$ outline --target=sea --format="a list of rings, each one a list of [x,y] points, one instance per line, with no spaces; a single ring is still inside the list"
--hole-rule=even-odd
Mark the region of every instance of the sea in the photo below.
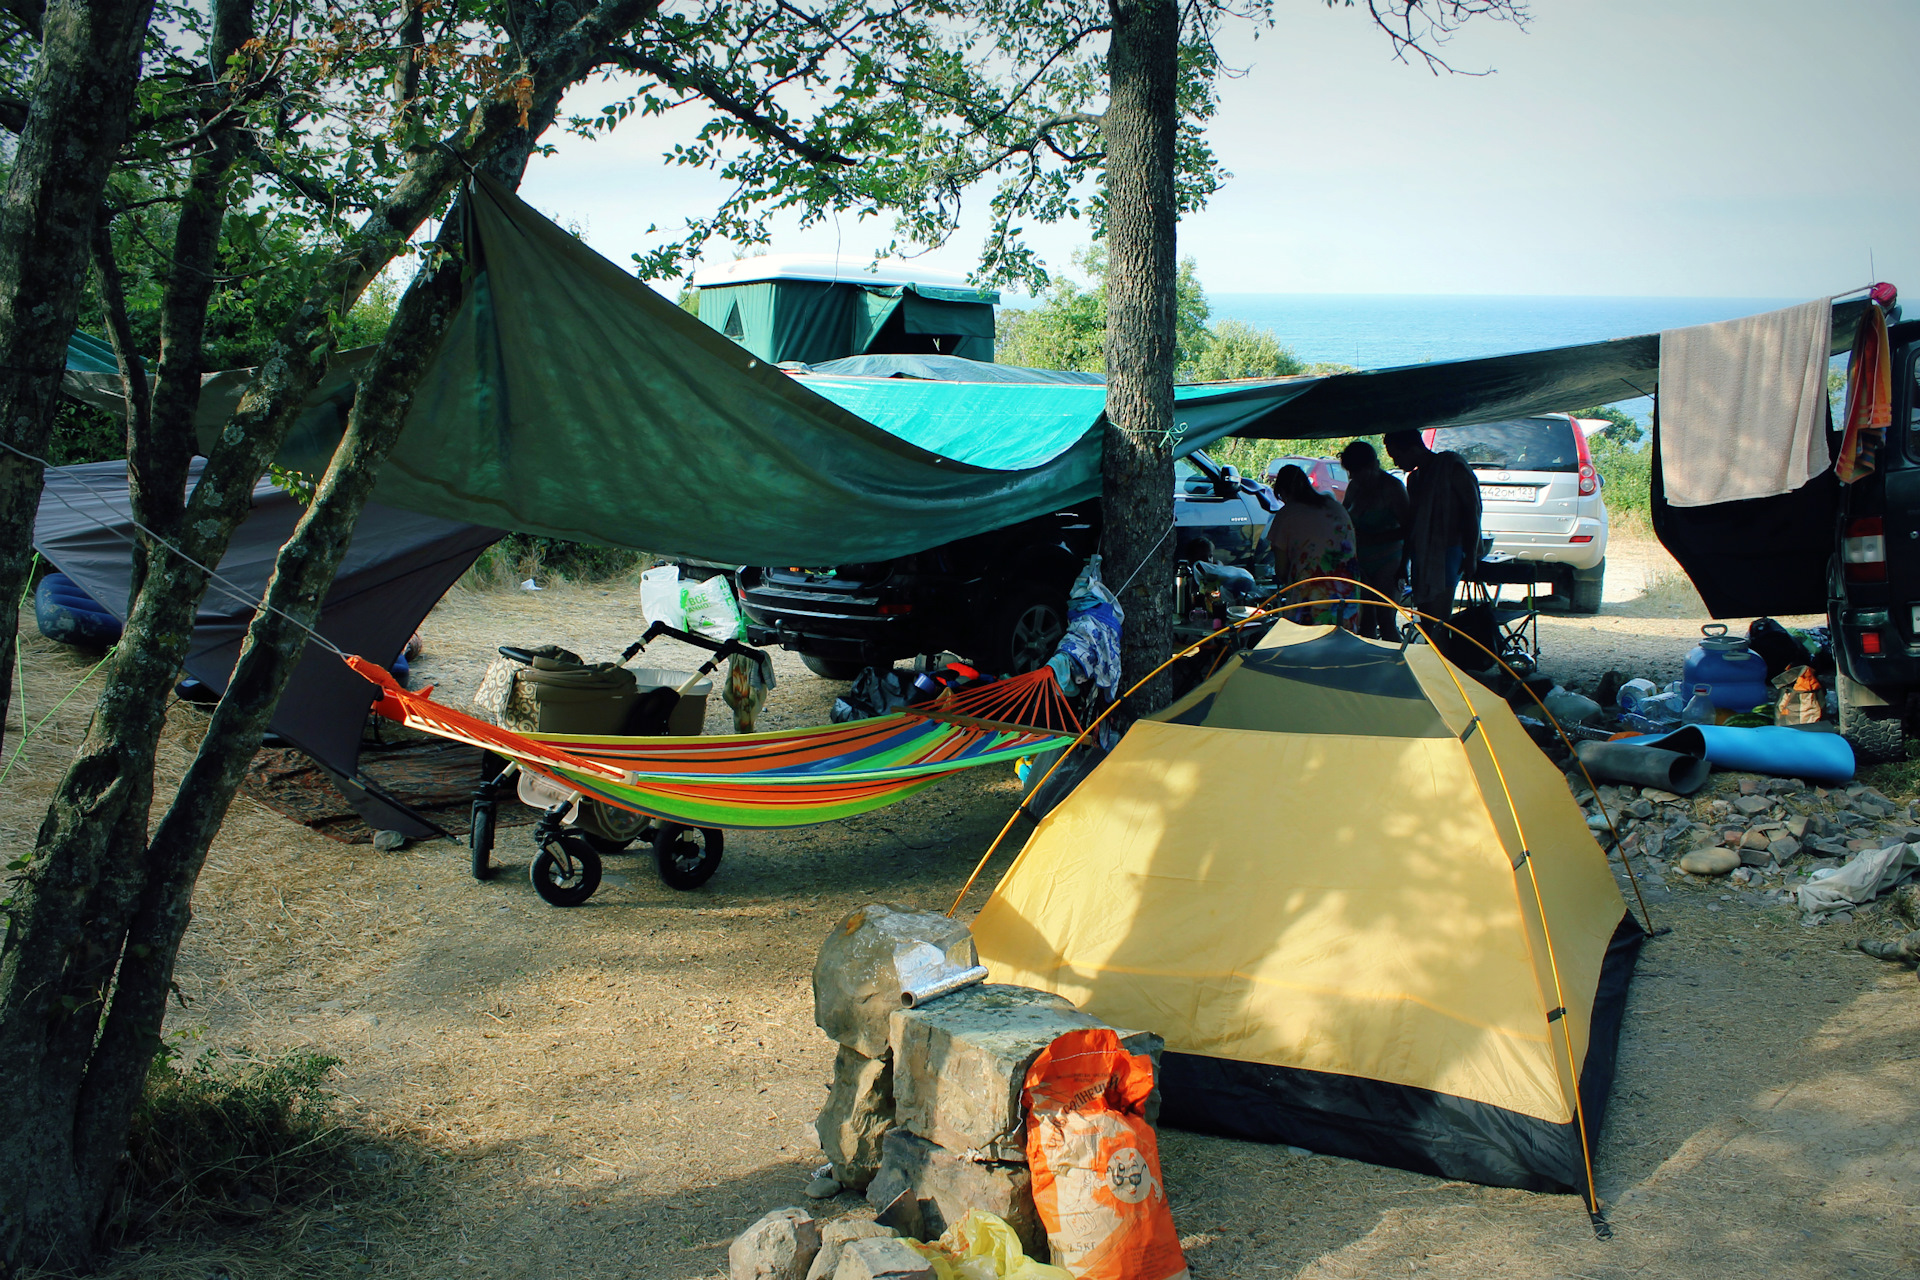
[[[1269,331],[1307,363],[1332,362],[1370,369],[1506,354],[1637,335],[1740,317],[1804,302],[1804,298],[1709,298],[1675,297],[1208,293],[1212,322],[1232,318]],[[1651,414],[1650,400],[1623,401],[1620,407],[1644,420]]]

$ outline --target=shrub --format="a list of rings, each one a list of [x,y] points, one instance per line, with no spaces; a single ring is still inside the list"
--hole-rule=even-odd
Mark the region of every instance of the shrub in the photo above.
[[[153,1063],[131,1122],[119,1231],[129,1236],[163,1218],[240,1214],[255,1216],[266,1207],[308,1199],[332,1188],[348,1174],[351,1136],[336,1118],[325,1080],[340,1060],[318,1053],[292,1052],[273,1060],[242,1052],[205,1053],[183,1070],[171,1054],[161,1054]]]
[[[582,582],[598,582],[623,577],[650,566],[652,559],[646,553],[511,532],[485,551],[462,579],[462,584],[473,589],[490,589],[515,585],[529,578]]]
[[[1650,521],[1651,452],[1649,446],[1636,449],[1620,446],[1602,436],[1596,436],[1590,442],[1594,464],[1603,481],[1603,494],[1611,521],[1646,528]]]

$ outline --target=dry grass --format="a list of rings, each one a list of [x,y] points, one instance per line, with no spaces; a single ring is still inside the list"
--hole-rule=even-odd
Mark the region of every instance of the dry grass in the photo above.
[[[732,833],[719,875],[694,894],[664,889],[643,858],[611,860],[607,884],[585,908],[556,912],[532,896],[518,835],[502,836],[500,879],[481,885],[466,876],[464,848],[431,842],[388,854],[331,843],[240,798],[208,860],[178,975],[187,1006],[173,1011],[168,1032],[260,1052],[319,1051],[339,1058],[333,1107],[355,1141],[393,1155],[388,1167],[356,1170],[318,1201],[151,1240],[108,1261],[115,1277],[710,1277],[723,1272],[726,1241],[767,1209],[796,1202],[818,1153],[805,1129],[824,1097],[832,1049],[811,1024],[809,976],[817,943],[845,912],[875,898],[940,909],[1017,800],[1011,777],[979,770],[863,819],[791,833]],[[1171,1132],[1163,1136],[1166,1177],[1195,1278],[1352,1275],[1769,1277],[1890,1276],[1920,1273],[1920,1160],[1914,1148],[1920,1076],[1912,974],[1844,950],[1875,921],[1813,931],[1719,886],[1654,887],[1656,916],[1675,931],[1649,945],[1634,990],[1599,1170],[1618,1236],[1596,1243],[1574,1198],[1492,1190],[1284,1150]],[[556,641],[593,657],[617,651],[640,627],[632,589],[570,587],[546,593],[455,593],[429,621],[420,673],[452,699],[471,689],[494,644]],[[1542,624],[1550,660],[1677,665],[1699,619],[1639,620],[1609,613]],[[0,790],[0,823],[16,843],[29,838],[86,714],[78,699],[28,751],[19,785]],[[771,726],[824,722],[834,687],[781,653]],[[26,640],[29,700],[44,707],[84,666],[34,636]],[[194,712],[177,713],[165,765],[176,775],[194,736]],[[861,1212],[850,1197],[815,1210]],[[715,698],[709,728],[726,723]]]

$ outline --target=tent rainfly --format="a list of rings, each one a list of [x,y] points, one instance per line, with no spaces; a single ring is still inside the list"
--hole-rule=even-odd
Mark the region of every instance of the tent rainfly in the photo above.
[[[1158,716],[1140,722],[1039,826],[973,927],[990,979],[1054,991],[1113,1025],[1147,1027],[1165,1036],[1163,1123],[1490,1184],[1593,1195],[1591,1153],[1609,1091],[1627,984],[1643,937],[1561,776],[1532,744],[1508,707],[1425,646],[1402,648],[1281,621],[1265,641]]]
[[[702,269],[693,277],[701,320],[731,338],[763,361],[815,363],[872,353],[944,354],[990,363],[994,353],[996,291],[972,287],[964,278],[901,262],[865,267],[813,255],[769,255]]]

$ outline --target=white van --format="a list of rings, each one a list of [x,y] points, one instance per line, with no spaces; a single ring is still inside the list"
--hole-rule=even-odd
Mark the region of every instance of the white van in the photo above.
[[[1593,614],[1601,607],[1609,524],[1600,477],[1594,466],[1585,435],[1576,419],[1563,413],[1425,431],[1429,448],[1459,453],[1478,476],[1482,501],[1482,533],[1493,538],[1493,551],[1542,565],[1541,581],[1552,580],[1574,613]]]

